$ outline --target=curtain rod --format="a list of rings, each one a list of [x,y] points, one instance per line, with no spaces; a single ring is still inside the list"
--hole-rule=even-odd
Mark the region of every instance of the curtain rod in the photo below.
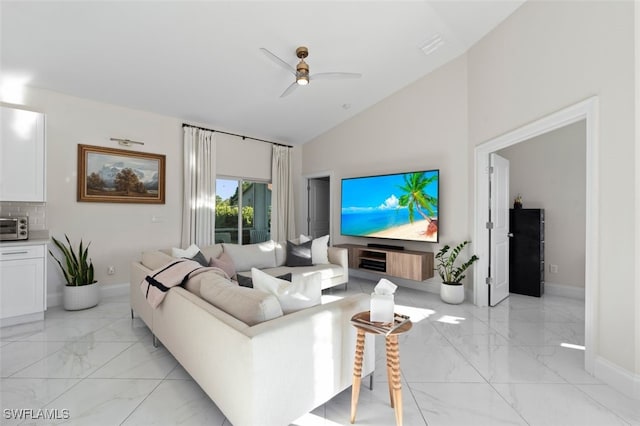
[[[285,144],[270,141],[256,138],[248,136],[232,133],[218,130],[206,128],[185,123],[183,123],[181,127],[190,127],[202,130],[220,133],[233,136],[240,137],[244,140],[245,139],[249,139],[262,142],[269,143],[274,145],[287,147],[292,148],[293,146]]]

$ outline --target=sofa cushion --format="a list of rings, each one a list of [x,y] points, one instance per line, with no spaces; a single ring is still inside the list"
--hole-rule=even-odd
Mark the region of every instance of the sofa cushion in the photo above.
[[[321,278],[319,274],[312,274],[305,276],[296,274],[292,278],[292,283],[270,275],[255,268],[252,268],[252,275],[254,288],[274,295],[278,300],[284,314],[290,313],[320,304],[321,300]]]
[[[297,244],[291,241],[287,241],[287,247],[286,266],[293,267],[304,266],[308,266],[312,265],[312,261],[311,248],[312,242],[310,241],[303,243]]]
[[[142,253],[141,260],[142,265],[151,270],[155,270],[160,268],[164,266],[175,259],[171,256],[161,251],[155,250],[147,251]]]
[[[314,265],[321,264],[329,264],[328,251],[329,235],[327,235],[313,239],[304,235],[300,235],[299,239],[301,243],[302,242],[312,241],[311,250],[312,262]]]
[[[274,241],[270,240],[262,243],[245,245],[231,244],[223,243],[223,250],[232,258],[236,271],[249,271],[252,267],[261,268],[276,267],[275,245]]]
[[[209,266],[216,267],[223,270],[227,274],[229,278],[233,278],[236,274],[236,271],[234,263],[230,256],[226,253],[222,252],[216,259],[212,257],[209,263]]]
[[[219,309],[236,318],[250,326],[272,319],[280,317],[284,314],[277,299],[274,295],[253,289],[238,286],[223,277],[211,275],[202,280],[201,287],[201,297],[208,302]]]
[[[201,297],[201,282],[209,276],[217,276],[226,279],[228,278],[223,270],[214,270],[212,269],[192,276],[188,279],[184,286],[186,290],[200,297]]]

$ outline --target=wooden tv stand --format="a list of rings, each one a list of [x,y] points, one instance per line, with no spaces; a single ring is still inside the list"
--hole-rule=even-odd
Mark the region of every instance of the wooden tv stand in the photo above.
[[[418,281],[423,281],[434,276],[434,256],[433,252],[428,252],[408,250],[397,250],[389,248],[368,247],[368,246],[353,244],[341,244],[335,246],[348,249],[349,268],[355,269],[359,269],[391,276]]]

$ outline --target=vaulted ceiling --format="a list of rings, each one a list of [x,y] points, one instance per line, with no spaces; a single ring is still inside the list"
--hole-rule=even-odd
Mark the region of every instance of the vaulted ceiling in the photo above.
[[[186,121],[205,123],[215,128],[286,143],[301,144],[328,130],[460,55],[518,8],[525,0],[469,1],[256,1],[79,1],[73,2],[49,1],[40,2],[3,0],[0,4],[2,85],[19,82],[76,96],[176,117]],[[361,79],[314,80],[285,97],[279,97],[295,77],[264,55],[260,48],[265,48],[294,67],[298,61],[294,50],[299,46],[308,46],[310,73],[343,72],[362,73]]]

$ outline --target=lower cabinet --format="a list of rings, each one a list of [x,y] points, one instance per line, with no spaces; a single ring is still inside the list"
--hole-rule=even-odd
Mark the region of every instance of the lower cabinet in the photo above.
[[[46,243],[30,245],[14,245],[0,247],[0,325],[4,326],[43,319],[46,306]]]
[[[423,281],[434,276],[434,256],[432,252],[427,252],[374,247],[351,244],[341,244],[336,246],[348,249],[349,255],[349,267],[355,269],[361,269],[386,275],[418,281]]]

